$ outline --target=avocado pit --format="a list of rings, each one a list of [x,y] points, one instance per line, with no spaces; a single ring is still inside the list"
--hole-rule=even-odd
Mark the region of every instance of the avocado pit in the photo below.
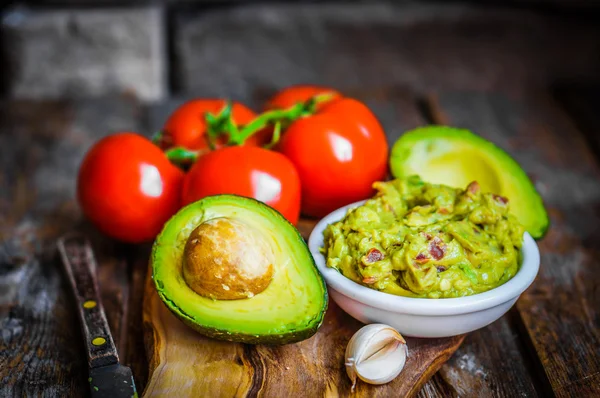
[[[274,271],[274,255],[270,242],[261,231],[245,222],[227,217],[220,217],[205,221],[193,230],[186,243],[183,255],[183,277],[188,286],[199,295],[219,300],[232,300],[249,298],[264,291],[270,285]]]

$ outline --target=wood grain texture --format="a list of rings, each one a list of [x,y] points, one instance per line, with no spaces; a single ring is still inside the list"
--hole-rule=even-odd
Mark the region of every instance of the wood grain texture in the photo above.
[[[445,388],[450,391],[452,396],[510,397],[522,396],[531,397],[539,396],[532,373],[526,350],[515,329],[509,313],[487,327],[468,334],[463,345],[457,351],[453,357],[436,373],[436,378],[443,380]]]
[[[76,103],[62,102],[1,102],[0,107],[0,330],[0,396],[84,396],[88,393],[86,356],[73,301],[56,254],[54,239],[71,230],[79,230],[91,236],[95,249],[100,252],[99,267],[103,272],[106,264],[118,264],[119,246],[95,232],[87,223],[81,223],[81,216],[74,199],[75,177],[79,163],[87,148],[101,136],[120,128],[137,129],[137,104],[119,97],[106,100],[80,101]],[[117,341],[120,334],[120,316],[123,312],[118,296],[114,294],[119,285],[119,266],[108,265],[112,270],[101,276],[100,285],[111,288],[104,293],[106,310],[110,312],[109,323]],[[114,279],[110,286],[102,281]]]
[[[600,118],[598,118],[598,109],[600,109],[600,82],[592,82],[594,83],[560,86],[555,88],[554,92],[557,99],[558,103],[562,105],[579,130],[585,135],[597,159],[600,155]]]
[[[148,268],[148,260],[151,247],[150,243],[143,245],[139,245],[129,252],[127,259],[130,269],[130,290],[129,301],[127,304],[128,313],[127,322],[127,349],[119,352],[124,354],[125,364],[132,369],[138,391],[141,392],[146,384],[148,375],[148,361],[146,355],[144,343],[144,330],[142,310],[143,306],[143,298]]]
[[[533,345],[543,369],[543,384],[548,384],[556,396],[600,396],[600,358],[598,349],[600,342],[600,276],[597,269],[600,241],[598,226],[600,222],[600,189],[598,165],[581,133],[576,129],[573,123],[548,95],[540,93],[512,99],[492,94],[452,93],[441,95],[436,102],[440,120],[472,129],[508,150],[532,177],[549,210],[552,224],[548,235],[540,242],[541,264],[540,272],[532,287],[525,292],[516,305],[527,333],[524,338]],[[503,380],[510,373],[503,373]],[[515,378],[522,377],[520,372]]]

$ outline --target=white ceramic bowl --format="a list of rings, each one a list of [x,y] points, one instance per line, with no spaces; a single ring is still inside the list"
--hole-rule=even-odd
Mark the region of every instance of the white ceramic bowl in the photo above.
[[[522,251],[522,264],[516,275],[506,283],[489,291],[465,297],[442,299],[408,298],[377,291],[363,286],[345,277],[335,269],[326,267],[325,257],[318,251],[323,245],[323,232],[328,224],[338,221],[344,217],[348,209],[362,205],[364,200],[338,209],[321,220],[315,227],[309,238],[309,247],[318,268],[328,285],[330,297],[346,312],[363,323],[385,323],[395,328],[402,334],[408,336],[433,338],[452,336],[469,332],[484,327],[498,319],[510,309],[522,292],[528,288],[535,278],[539,269],[540,257],[537,244],[526,231]]]

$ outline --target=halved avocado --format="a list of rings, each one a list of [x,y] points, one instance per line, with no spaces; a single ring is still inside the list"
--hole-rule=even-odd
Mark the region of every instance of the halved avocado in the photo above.
[[[203,334],[217,339],[247,343],[284,344],[303,340],[313,335],[322,323],[328,300],[326,286],[303,239],[293,225],[275,210],[259,201],[234,195],[217,195],[202,199],[185,207],[169,220],[153,245],[151,261],[154,282],[159,296],[169,309],[186,324]]]
[[[549,226],[549,219],[541,198],[530,179],[516,161],[494,144],[467,130],[441,126],[427,126],[407,132],[395,143],[392,149],[390,161],[391,170],[394,177],[401,178],[417,174],[426,182],[449,185],[456,187],[464,187],[472,181],[477,180],[484,191],[496,193],[509,198],[511,211],[534,238],[541,238],[546,232]]]

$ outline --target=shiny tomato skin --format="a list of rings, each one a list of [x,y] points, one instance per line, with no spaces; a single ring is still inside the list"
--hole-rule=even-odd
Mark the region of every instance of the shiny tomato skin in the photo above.
[[[234,194],[254,198],[264,202],[277,210],[289,221],[294,225],[298,221],[300,209],[300,181],[296,170],[291,162],[280,153],[257,147],[233,146],[213,151],[199,158],[186,175],[183,188],[183,204],[186,205],[210,195],[223,194]]]
[[[331,93],[333,94],[332,100],[341,98],[341,94],[335,90],[330,88],[320,86],[308,85],[294,85],[286,88],[280,91],[273,97],[269,100],[265,108],[268,109],[285,109],[290,107],[299,102],[303,102],[318,94]]]
[[[170,163],[161,150],[145,137],[134,133],[125,132],[108,136],[97,142],[87,153],[80,167],[77,182],[77,194],[79,203],[84,213],[102,232],[121,241],[135,243],[152,240],[161,230],[164,223],[179,209],[181,198],[181,190],[184,174],[180,169]]]
[[[177,147],[183,147],[192,150],[208,150],[208,143],[206,132],[207,128],[205,118],[205,113],[210,113],[214,115],[218,115],[226,105],[226,100],[222,99],[195,99],[185,103],[175,110],[168,118],[163,128],[163,134],[161,146],[164,148]],[[244,105],[240,103],[234,102],[232,109],[232,116],[233,120],[236,125],[244,125],[248,123],[256,117],[255,113]],[[262,145],[268,140],[267,133],[257,133],[249,138],[244,145]],[[217,147],[221,147],[225,144],[226,138],[217,140]]]
[[[294,163],[300,176],[302,191],[302,213],[309,216],[322,217],[342,206],[370,197],[373,193],[372,183],[386,178],[388,147],[386,137],[377,119],[365,105],[355,99],[343,98],[328,103],[314,115],[300,119],[291,124],[284,133],[278,146],[279,150]]]

